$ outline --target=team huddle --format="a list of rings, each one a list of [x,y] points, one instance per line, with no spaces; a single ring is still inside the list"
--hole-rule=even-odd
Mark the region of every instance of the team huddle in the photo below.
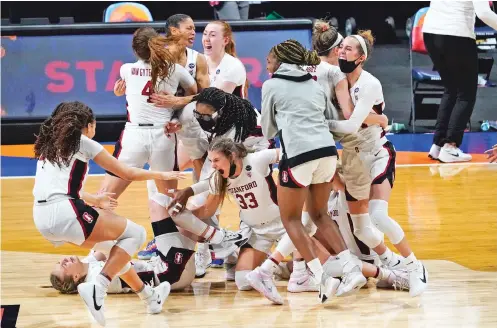
[[[131,44],[138,61],[122,65],[114,90],[116,96],[125,96],[128,118],[112,156],[94,139],[96,122],[92,109],[79,102],[62,102],[42,125],[34,148],[38,161],[35,181],[33,216],[36,227],[44,237],[56,246],[69,243],[91,250],[87,258],[67,257],[58,262],[50,275],[52,286],[63,293],[78,293],[97,322],[105,326],[104,301],[108,293],[136,292],[151,314],[160,313],[171,290],[179,290],[189,286],[196,277],[203,277],[213,261],[224,262],[226,280],[234,281],[239,291],[257,290],[274,304],[285,303],[275,285],[275,278],[288,280],[288,292],[317,292],[320,302],[356,292],[374,277],[377,287],[407,290],[414,298],[427,288],[428,273],[411,249],[401,227],[388,213],[388,203],[395,179],[395,148],[384,135],[388,119],[383,113],[385,106],[380,82],[362,67],[373,51],[374,40],[369,30],[344,38],[328,23],[319,20],[314,25],[311,52],[293,39],[274,45],[267,57],[267,69],[272,77],[263,84],[260,112],[247,98],[248,85],[245,67],[237,57],[231,27],[226,22],[214,21],[206,26],[202,36],[203,55],[191,49],[195,36],[194,22],[188,15],[178,14],[167,19],[166,34],[162,36],[150,27],[138,28]],[[147,240],[145,228],[115,213],[118,199],[132,181],[147,180],[149,214],[154,237],[142,252],[144,260],[131,260]],[[223,201],[228,194],[234,199],[239,209],[240,226],[238,232],[221,228]],[[83,191],[90,159],[107,171],[98,194]],[[178,181],[187,177],[179,171],[192,166],[194,184],[178,191]],[[384,243],[385,234],[400,254],[391,251]],[[278,164],[278,182],[273,179],[273,164]],[[340,142],[344,149],[339,158],[335,142]],[[291,255],[294,261],[283,261]]]

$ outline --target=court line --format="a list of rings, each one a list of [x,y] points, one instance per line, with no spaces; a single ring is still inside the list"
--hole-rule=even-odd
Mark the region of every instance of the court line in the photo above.
[[[435,166],[439,167],[444,166],[465,166],[486,165],[490,166],[495,165],[497,168],[497,163],[479,162],[474,162],[452,163],[447,163],[433,162],[435,163],[413,164],[397,164],[395,168],[416,167],[426,167]],[[34,174],[33,176],[14,176],[0,177],[0,179],[25,179],[34,178]],[[105,176],[105,174],[90,174],[87,176]],[[185,173],[192,174],[191,168],[190,171],[182,171]],[[278,168],[276,167],[273,169],[278,170]]]

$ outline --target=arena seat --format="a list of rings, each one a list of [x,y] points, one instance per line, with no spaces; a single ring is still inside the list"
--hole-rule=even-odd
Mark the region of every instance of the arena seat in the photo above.
[[[411,115],[409,124],[415,126],[415,120],[432,120],[436,119],[440,100],[443,94],[443,86],[441,82],[441,78],[434,66],[432,69],[413,66],[413,53],[424,55],[428,55],[424,42],[422,28],[427,11],[430,7],[420,8],[413,18],[413,25],[410,40],[410,58],[411,80],[412,95],[411,108]]]
[[[106,22],[150,22],[154,20],[148,8],[142,4],[131,2],[119,2],[111,5],[105,9],[103,21]]]

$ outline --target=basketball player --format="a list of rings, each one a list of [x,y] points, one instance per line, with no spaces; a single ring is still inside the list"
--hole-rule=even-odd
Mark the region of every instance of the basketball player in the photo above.
[[[158,246],[157,255],[150,261],[132,261],[131,265],[143,282],[153,287],[157,286],[166,281],[171,285],[171,290],[180,290],[190,285],[194,278],[195,274],[194,262],[192,257],[196,241],[192,240],[180,233],[171,218],[166,218],[152,223],[155,239]],[[65,257],[57,263],[50,275],[50,280],[53,287],[61,292],[66,294],[75,293],[78,285],[82,283],[95,281],[104,266],[110,249],[114,246],[114,242],[99,243],[92,251],[89,256],[81,261],[77,256]],[[127,293],[131,291],[127,283],[116,276],[111,282],[107,293]],[[165,209],[155,205],[153,212],[154,216],[167,217]]]
[[[207,136],[200,127],[192,112],[193,104],[187,108],[182,108],[183,106],[175,106],[175,103],[168,104],[161,102],[163,98],[168,99],[169,95],[161,93],[151,95],[150,99],[156,106],[164,108],[181,108],[174,112],[171,120],[165,127],[165,133],[179,140],[176,151],[179,170],[182,171],[186,169],[190,163],[193,164],[193,175],[194,181],[198,181],[199,176],[204,160],[203,158],[208,146]],[[169,17],[166,21],[165,31],[167,37],[180,37],[186,41],[186,46],[182,47],[183,42],[175,43],[178,50],[179,57],[177,63],[183,66],[197,82],[198,92],[210,86],[207,64],[205,56],[192,49],[196,35],[194,23],[190,16],[183,14],[176,14]],[[149,259],[156,254],[156,248],[155,241],[151,240],[147,245],[146,248],[138,253],[138,258],[143,259]],[[150,199],[158,190],[154,181],[147,181],[147,188]],[[182,97],[186,95],[184,91],[180,86],[175,96]],[[170,184],[168,189],[176,189],[178,185]]]
[[[167,180],[185,178],[180,172],[158,172],[129,167],[115,159],[98,143],[92,140],[95,134],[96,120],[92,110],[81,102],[60,103],[48,119],[42,125],[35,144],[35,154],[38,159],[33,193],[34,197],[33,215],[35,225],[42,235],[56,246],[67,242],[85,248],[92,248],[96,243],[112,240],[118,241],[110,251],[109,258],[95,282],[78,285],[78,291],[93,316],[99,324],[105,325],[104,306],[104,299],[111,280],[118,275],[146,302],[148,313],[159,313],[171,287],[166,282],[153,289],[144,285],[130,268],[129,261],[144,241],[146,237],[145,229],[133,222],[120,216],[109,210],[103,210],[89,205],[98,206],[106,202],[105,197],[91,195],[83,191],[88,169],[88,163],[90,158],[105,169],[127,180],[136,181],[151,179]]]
[[[171,47],[165,47],[170,41],[156,32],[152,27],[141,27],[134,34],[132,44],[133,50],[138,58],[138,62],[125,64],[121,68],[121,78],[125,86],[128,114],[128,121],[115,147],[114,156],[128,165],[141,168],[148,162],[152,170],[173,170],[177,163],[175,152],[176,143],[174,138],[170,138],[164,134],[164,127],[171,119],[173,111],[156,107],[150,102],[149,98],[152,93],[162,91],[175,92],[180,85],[188,94],[195,94],[197,90],[195,81],[184,67],[175,63],[174,53],[170,53]],[[115,193],[117,199],[131,182],[107,173],[102,184],[101,190]],[[159,189],[164,191],[169,189],[165,182],[155,181]],[[180,36],[175,39],[181,40]]]
[[[346,285],[352,285],[356,291],[366,283],[365,277],[361,274],[358,259],[354,258],[346,246],[337,228],[327,214],[327,203],[331,189],[331,181],[335,173],[337,153],[333,138],[326,125],[325,116],[330,117],[327,96],[317,82],[312,80],[312,76],[299,67],[303,65],[316,65],[320,63],[317,53],[307,51],[301,44],[294,40],[288,40],[272,48],[267,58],[268,63],[267,68],[273,77],[264,83],[262,90],[262,128],[265,136],[269,138],[279,135],[282,149],[282,154],[280,162],[278,197],[282,221],[292,241],[305,260],[320,287],[320,301],[324,302],[334,295],[340,283],[325,271],[317,257],[310,238],[305,232],[301,222],[302,210],[305,202],[310,216],[322,233],[330,239],[330,246],[337,251],[344,266]]]
[[[207,61],[210,86],[218,88],[226,92],[235,94],[243,98],[247,98],[247,80],[245,67],[236,56],[236,50],[232,30],[230,25],[224,21],[215,21],[208,24],[204,30],[203,34],[202,43],[205,57]],[[183,125],[187,124],[178,134],[184,145],[190,145],[183,150],[187,152],[189,157],[194,158],[195,171],[198,172],[199,154],[203,157],[207,151],[208,144],[206,144],[204,138],[205,134],[197,128],[193,128],[187,123],[192,121],[194,104],[188,105],[193,101],[193,96],[187,97],[177,97],[170,95],[162,95],[158,94],[151,97],[156,106],[181,108],[186,106],[179,117],[179,121]],[[206,269],[211,266],[212,260],[211,255],[206,245],[200,244],[195,255],[198,272],[200,276],[204,274]],[[197,145],[195,148],[195,140],[197,140]],[[192,125],[197,126],[196,122]]]
[[[335,28],[323,21],[316,21],[313,32],[313,47],[320,54],[321,62],[316,68],[317,81],[324,87],[337,110],[339,120],[347,119],[351,116],[353,109],[348,81],[345,74],[340,71],[338,60],[338,54],[343,37],[337,32]],[[371,247],[376,247],[376,250],[381,251],[383,261],[385,265],[396,269],[404,259],[393,252],[385,246],[383,241],[379,239],[380,232],[374,227],[367,224],[370,221],[367,208],[361,207],[362,203],[351,201],[349,203],[351,218],[357,237]],[[369,112],[363,124],[370,126],[378,125],[385,129],[388,123],[388,119],[383,113]],[[334,132],[335,141],[350,143],[357,139],[355,134],[348,135]],[[364,181],[366,186],[370,186],[369,176],[364,172],[361,177],[357,172],[353,172],[355,181]],[[365,199],[364,203],[368,203]]]
[[[223,91],[217,88],[211,87],[204,90],[194,98],[196,105],[194,114],[199,122],[203,130],[209,134],[209,140],[219,137],[227,137],[237,142],[243,142],[246,147],[256,151],[268,148],[270,144],[262,135],[260,127],[260,114],[249,101],[232,94]],[[183,202],[174,201],[172,206],[179,206],[180,211],[185,205],[188,198],[194,195],[191,200],[193,207],[197,208],[205,204],[208,194],[207,180],[213,172],[210,161],[206,159],[200,175],[200,184],[204,183],[204,189],[200,192],[200,187],[196,184],[184,190]],[[206,270],[210,265],[212,260],[208,248],[206,252],[201,247],[196,252],[197,276],[204,276]],[[227,279],[234,280],[234,270],[235,258],[231,258],[227,267]],[[218,219],[214,215],[210,221],[214,226],[218,225]]]
[[[392,266],[391,259],[397,256],[385,247],[381,237],[371,227],[371,220],[380,231],[386,234],[405,259],[399,260],[395,263],[406,267],[409,272],[410,290],[410,296],[418,296],[426,289],[428,273],[423,265],[415,256],[408,244],[404,232],[397,222],[388,216],[388,202],[392,189],[395,176],[395,147],[386,139],[384,130],[379,125],[363,126],[365,117],[373,110],[382,114],[384,107],[384,101],[381,84],[376,78],[361,67],[371,54],[374,40],[371,31],[363,31],[358,34],[345,38],[340,47],[339,58],[340,69],[347,75],[351,96],[355,107],[349,119],[340,121],[333,120],[329,122],[330,131],[352,135],[350,139],[344,137],[341,141],[343,148],[343,168],[346,185],[347,200],[358,204],[349,203],[351,213],[363,213],[359,215],[354,214],[356,220],[355,235],[376,252],[384,262]]]

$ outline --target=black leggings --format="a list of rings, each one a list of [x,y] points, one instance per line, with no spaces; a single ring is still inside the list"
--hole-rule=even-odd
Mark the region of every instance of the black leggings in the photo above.
[[[445,143],[455,143],[458,148],[462,142],[464,131],[473,111],[476,99],[478,72],[478,59],[476,43],[474,39],[462,37],[424,33],[424,40],[427,51],[441,77],[445,89],[441,102],[437,116],[437,120],[433,143],[442,147]]]

